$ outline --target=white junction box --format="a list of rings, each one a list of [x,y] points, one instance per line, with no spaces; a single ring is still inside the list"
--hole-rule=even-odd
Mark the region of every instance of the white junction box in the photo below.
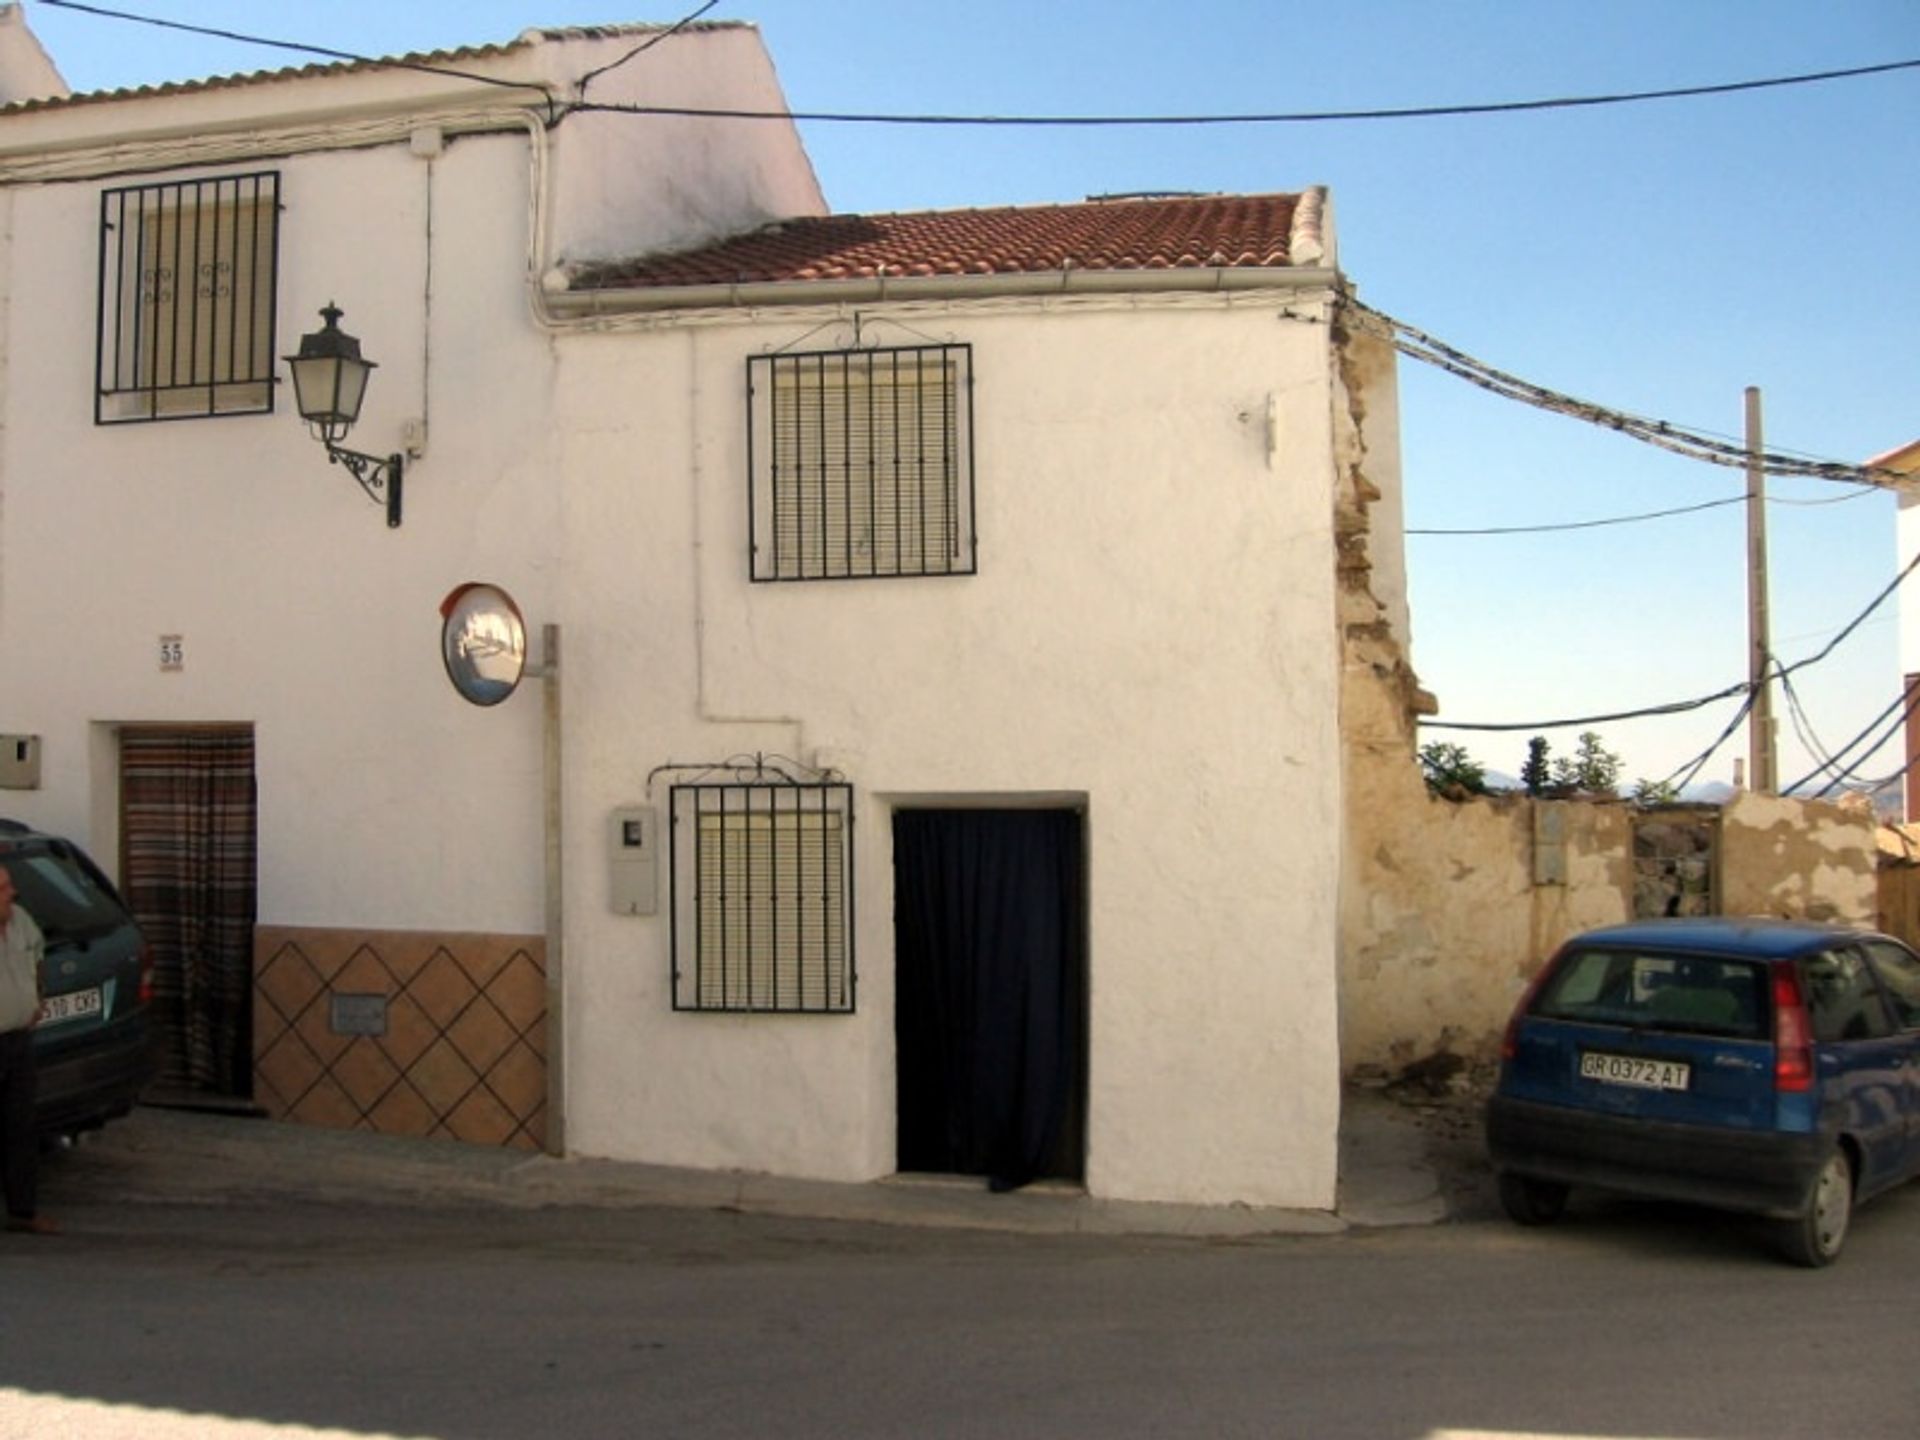
[[[611,907],[615,914],[651,915],[657,912],[658,869],[658,815],[655,806],[618,807],[611,813],[609,831],[609,864]]]
[[[39,788],[41,764],[41,737],[37,735],[0,735],[0,789],[30,790]]]

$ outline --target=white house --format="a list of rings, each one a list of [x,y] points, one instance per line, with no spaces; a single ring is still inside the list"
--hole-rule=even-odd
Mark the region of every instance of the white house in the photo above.
[[[1358,632],[1404,644],[1391,354],[1342,325],[1332,214],[1323,191],[830,217],[791,124],[637,113],[622,106],[784,111],[771,66],[749,25],[551,31],[398,64],[330,65],[106,95],[11,94],[0,123],[0,811],[75,835],[119,878],[159,950],[170,1085],[248,1099],[289,1118],[682,1165],[859,1181],[910,1170],[1076,1181],[1102,1197],[1328,1208],[1334,1199],[1339,1083],[1335,965],[1345,826],[1342,694]],[[397,526],[388,469],[356,480],[305,433],[280,365],[331,302],[378,366],[346,448],[404,458]],[[519,649],[510,618],[443,626],[442,603],[471,581],[499,588],[524,617],[529,678],[494,705],[463,701],[447,673]],[[10,14],[0,47],[31,43]]]

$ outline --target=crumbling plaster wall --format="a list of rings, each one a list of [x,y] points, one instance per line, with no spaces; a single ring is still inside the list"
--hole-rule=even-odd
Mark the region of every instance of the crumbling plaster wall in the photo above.
[[[1458,803],[1430,796],[1415,758],[1415,716],[1434,709],[1408,662],[1411,633],[1404,579],[1394,352],[1383,338],[1349,326],[1337,332],[1343,412],[1335,429],[1339,470],[1335,521],[1343,648],[1342,711],[1346,826],[1340,922],[1342,1067],[1399,1066],[1443,1048],[1465,1055],[1491,1049],[1514,997],[1541,955],[1570,932],[1623,918],[1632,906],[1631,829],[1624,805],[1562,804],[1565,884],[1534,885],[1535,803],[1519,796]]]
[[[1868,926],[1876,924],[1878,848],[1873,814],[1820,802],[1742,793],[1729,802],[1722,815],[1719,862],[1722,913],[1733,915],[1764,915]]]
[[[1614,799],[1534,800],[1519,794],[1444,800],[1429,793],[1416,758],[1418,715],[1435,709],[1410,666],[1397,450],[1382,437],[1398,433],[1392,350],[1372,334],[1345,329],[1337,334],[1340,369],[1335,537],[1340,594],[1345,827],[1340,914],[1340,1039],[1343,1072],[1400,1068],[1441,1051],[1476,1060],[1492,1058],[1510,1009],[1543,959],[1572,934],[1633,916],[1633,806]],[[1873,923],[1876,857],[1872,820],[1832,805],[1746,794],[1729,803],[1721,820],[1717,884],[1721,912]],[[1551,805],[1561,853],[1549,884],[1536,881],[1536,828]]]

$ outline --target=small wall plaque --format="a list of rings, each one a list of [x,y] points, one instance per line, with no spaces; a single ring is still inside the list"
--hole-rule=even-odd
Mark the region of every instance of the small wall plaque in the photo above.
[[[387,1017],[388,997],[382,994],[336,994],[331,997],[330,1028],[334,1034],[378,1037],[387,1034]]]

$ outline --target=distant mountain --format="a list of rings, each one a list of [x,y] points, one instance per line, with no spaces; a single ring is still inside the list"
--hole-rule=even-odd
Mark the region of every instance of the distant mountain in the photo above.
[[[1682,791],[1681,798],[1685,801],[1695,803],[1724,804],[1739,792],[1733,785],[1720,781],[1711,781],[1688,786]]]

